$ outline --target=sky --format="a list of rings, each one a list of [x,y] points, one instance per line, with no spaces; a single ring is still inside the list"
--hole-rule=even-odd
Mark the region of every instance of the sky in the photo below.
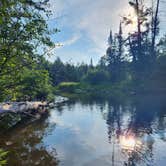
[[[94,64],[97,64],[99,60],[105,53],[108,46],[107,44],[109,33],[112,28],[113,33],[117,33],[118,28],[120,19],[122,15],[127,14],[131,9],[128,4],[128,0],[94,0],[96,1],[88,0],[50,0],[50,8],[53,14],[48,22],[50,27],[54,27],[60,29],[60,32],[53,37],[54,42],[64,45],[53,50],[52,55],[48,60],[53,61],[59,56],[64,62],[76,63],[75,64],[84,62],[85,63],[90,63],[91,58]],[[124,33],[129,29],[125,29]]]

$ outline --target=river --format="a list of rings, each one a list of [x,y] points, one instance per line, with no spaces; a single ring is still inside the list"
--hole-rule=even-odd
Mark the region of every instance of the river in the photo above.
[[[69,101],[55,108],[50,110],[50,114],[45,118],[39,121],[30,124],[26,126],[21,125],[4,135],[0,135],[0,147],[8,151],[8,166],[33,166],[37,165],[42,166],[118,166],[165,166],[166,160],[166,98],[162,96],[139,96],[128,99],[119,99],[118,97],[113,99],[88,98]]]

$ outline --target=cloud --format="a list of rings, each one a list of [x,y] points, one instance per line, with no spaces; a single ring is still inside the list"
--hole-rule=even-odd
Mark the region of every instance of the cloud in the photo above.
[[[80,34],[74,34],[76,35],[72,36],[73,37],[63,42],[62,43],[63,46],[69,46],[73,44],[79,40],[81,36]]]
[[[59,12],[62,16],[65,12],[65,17],[62,21],[63,23],[78,32],[82,31],[86,37],[90,39],[98,49],[100,49],[104,50],[106,47],[107,38],[109,34],[110,28],[110,27],[115,31],[119,23],[120,17],[119,15],[123,12],[121,6],[125,7],[128,5],[127,0],[120,0],[115,2],[114,0],[98,0],[94,1],[84,0],[64,0],[66,1],[60,0],[51,0],[51,3],[56,4],[52,6],[52,11],[53,9],[54,13]]]
[[[53,12],[53,17],[57,16],[63,16],[62,18],[58,20],[58,24],[62,29],[66,29],[64,33],[68,34],[72,34],[66,38],[70,40],[66,40],[63,44],[67,46],[72,46],[70,45],[75,44],[80,40],[78,39],[83,38],[90,41],[93,44],[89,45],[89,49],[86,53],[90,55],[94,54],[95,58],[98,57],[98,59],[103,55],[105,54],[105,51],[107,47],[107,41],[110,30],[111,28],[115,34],[118,30],[119,22],[121,18],[122,15],[127,14],[130,10],[130,8],[128,4],[128,0],[98,0],[94,1],[86,0],[50,0],[51,6],[51,8]],[[89,44],[90,43],[82,43],[82,47]],[[85,56],[85,53],[84,55],[80,52],[78,56]],[[80,57],[82,58],[77,58],[78,60],[81,59],[88,59],[84,57]],[[76,50],[75,53],[72,52],[74,55],[80,51],[78,50]],[[127,29],[124,29],[125,34]],[[75,35],[73,37],[73,31]],[[72,33],[69,32],[71,31]],[[62,48],[61,51],[63,50]]]

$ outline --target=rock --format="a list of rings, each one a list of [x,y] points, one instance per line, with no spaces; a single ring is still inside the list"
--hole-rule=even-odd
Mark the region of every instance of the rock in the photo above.
[[[29,117],[34,120],[38,120],[39,119],[44,115],[48,113],[48,106],[50,109],[50,105],[52,107],[58,106],[57,105],[65,102],[69,99],[62,97],[58,96],[57,98],[56,96],[54,103],[49,104],[46,102],[37,101],[33,102],[25,101],[27,102],[12,102],[0,103],[0,128],[1,128],[0,132],[2,132],[11,128],[18,124],[18,123],[24,119],[24,118]]]
[[[8,103],[1,103],[0,106],[0,124],[1,132],[2,132],[11,128],[18,124],[23,118],[28,117],[35,119],[37,119],[41,118],[41,113],[42,115],[46,112],[44,108],[47,104],[46,102],[10,102]]]
[[[14,143],[10,141],[6,141],[8,142],[5,142],[7,146],[9,146],[13,144]]]

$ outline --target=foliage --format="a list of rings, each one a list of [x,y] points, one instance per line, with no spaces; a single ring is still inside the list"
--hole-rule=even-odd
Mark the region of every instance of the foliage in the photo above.
[[[33,66],[38,63],[41,58],[39,55],[39,48],[42,55],[47,47],[53,47],[53,43],[50,38],[50,34],[57,32],[56,28],[51,31],[49,29],[46,20],[47,17],[49,17],[50,13],[47,9],[48,7],[48,0],[39,1],[33,0],[4,0],[0,2],[0,66],[0,89],[1,91],[0,100],[7,100],[16,99],[21,97],[23,99],[25,94],[32,99],[36,98],[43,99],[47,96],[49,92],[48,79],[48,72],[46,71],[35,69],[32,70]],[[36,86],[31,86],[31,83]],[[39,85],[35,84],[39,82]],[[33,89],[35,91],[29,91]]]
[[[58,89],[61,91],[70,93],[74,92],[74,91],[79,85],[79,83],[75,82],[63,82],[58,85]]]
[[[0,149],[0,166],[3,166],[7,164],[7,160],[6,159],[8,152],[3,151],[5,150]]]
[[[129,89],[126,89],[129,87],[129,83],[125,82],[122,82],[118,84],[111,84],[108,82],[100,84],[96,84],[82,83],[71,83],[69,82],[56,87],[56,93],[59,94],[60,94],[66,97],[75,98],[85,97],[103,98],[109,98],[115,96],[127,97],[127,93]]]
[[[95,69],[93,70],[89,70],[89,72],[84,76],[82,80],[85,82],[95,85],[96,84],[100,84],[106,82],[110,81],[109,80],[109,73],[107,71]]]
[[[50,63],[50,67],[49,72],[54,86],[55,86],[62,82],[76,82],[81,81],[83,75],[84,76],[86,74],[91,67],[90,65],[84,64],[83,63],[76,66],[72,64],[68,63],[66,63],[66,64],[62,62],[60,58],[57,58],[51,65]]]
[[[18,88],[18,94],[17,98],[23,100],[45,100],[50,99],[50,95],[52,92],[52,87],[50,82],[49,77],[48,71],[44,70],[33,70],[25,69],[24,74],[23,74],[20,82],[20,86]]]
[[[152,73],[150,78],[147,80],[146,81],[145,87],[145,91],[148,91],[156,93],[166,93],[166,76],[165,78],[166,74],[166,56],[161,56],[157,59],[156,68],[153,73]]]
[[[129,5],[134,9],[136,16],[136,30],[124,36],[123,33],[123,26],[127,26],[134,23],[130,15],[121,17],[124,19],[120,21],[118,32],[114,34],[110,31],[108,42],[108,48],[106,51],[106,55],[101,58],[98,65],[94,66],[92,60],[90,61],[90,65],[82,63],[75,65],[69,62],[64,64],[59,57],[52,63],[47,61],[43,56],[46,52],[47,47],[54,48],[50,35],[59,31],[56,29],[50,30],[46,21],[50,14],[48,10],[48,0],[39,1],[39,0],[4,0],[0,2],[0,86],[0,101],[19,100],[51,100],[53,97],[53,86],[57,88],[54,88],[63,92],[78,93],[91,93],[89,94],[104,93],[108,90],[108,93],[114,93],[116,88],[119,94],[119,91],[143,91],[146,89],[160,89],[154,86],[157,85],[162,89],[166,89],[165,76],[165,71],[166,41],[166,35],[159,40],[156,40],[159,33],[159,4],[160,0],[157,0],[156,7],[147,7],[143,0],[133,0],[129,1]],[[101,87],[101,91],[97,89]]]

